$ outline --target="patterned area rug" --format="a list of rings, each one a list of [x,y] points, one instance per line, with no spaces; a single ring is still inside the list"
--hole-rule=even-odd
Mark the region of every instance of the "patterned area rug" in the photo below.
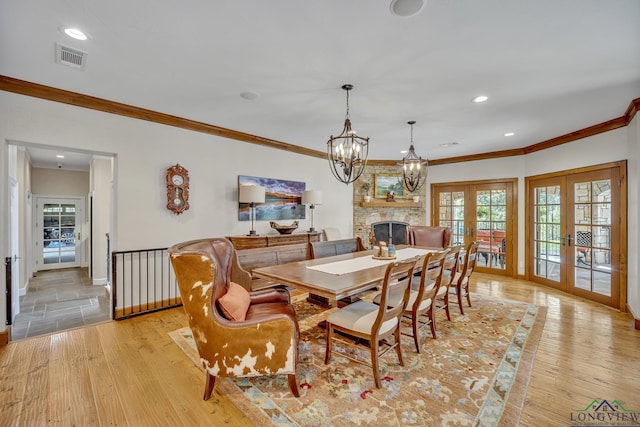
[[[402,345],[405,367],[400,366],[393,351],[385,355],[381,363],[382,389],[375,388],[372,369],[335,355],[328,365],[324,365],[325,331],[316,325],[334,309],[326,310],[299,297],[294,301],[301,330],[300,355],[297,373],[301,396],[297,399],[290,393],[286,376],[232,379],[219,379],[215,385],[257,425],[290,426],[355,426],[374,425],[397,426],[510,426],[517,425],[524,400],[535,353],[545,320],[546,308],[490,297],[472,294],[473,307],[465,309],[465,316],[460,315],[456,305],[452,310],[452,322],[447,321],[443,312],[438,315],[438,339],[432,340],[428,327],[424,328],[421,355],[416,354],[412,336],[403,337]],[[196,366],[202,368],[189,328],[182,328],[169,334]],[[368,358],[368,353],[362,352],[363,358]]]

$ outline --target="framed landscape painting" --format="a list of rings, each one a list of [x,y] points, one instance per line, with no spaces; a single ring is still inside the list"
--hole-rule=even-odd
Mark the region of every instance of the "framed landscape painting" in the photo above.
[[[241,185],[257,185],[265,188],[265,204],[256,204],[255,211],[255,220],[285,220],[306,219],[306,206],[301,204],[302,194],[306,187],[306,183],[302,182],[240,175],[238,178],[238,193]],[[238,221],[251,221],[250,207],[248,203],[239,203],[239,208]]]
[[[374,178],[374,198],[387,198],[388,193],[393,192],[394,194],[394,198],[404,198],[408,197],[406,189],[404,186],[403,176],[400,174],[376,174]]]

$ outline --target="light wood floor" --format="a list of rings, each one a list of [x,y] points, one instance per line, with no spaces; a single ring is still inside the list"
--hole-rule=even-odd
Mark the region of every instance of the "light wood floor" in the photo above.
[[[0,349],[0,426],[41,426],[45,425],[80,426],[108,425],[131,426],[248,426],[250,422],[216,389],[210,401],[203,402],[204,374],[189,361],[168,336],[169,331],[188,325],[181,307],[127,320],[100,324],[14,342]],[[633,329],[632,322],[626,314],[528,282],[474,273],[471,291],[548,306],[547,319],[536,357],[521,422],[522,426],[568,426],[571,411],[585,408],[593,399],[619,400],[627,409],[640,411],[640,331]]]

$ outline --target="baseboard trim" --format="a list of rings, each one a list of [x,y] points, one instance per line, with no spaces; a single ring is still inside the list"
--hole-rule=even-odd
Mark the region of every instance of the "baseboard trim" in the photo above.
[[[179,297],[152,302],[148,302],[143,304],[124,307],[125,308],[116,308],[114,320],[118,320],[152,312],[176,307],[182,305],[182,301],[179,296]]]
[[[0,332],[0,347],[6,346],[10,340],[10,330],[11,326],[7,326],[7,329],[4,331]]]
[[[638,330],[640,330],[640,317],[636,316],[630,306],[627,303],[626,308],[627,312],[629,316],[634,322],[634,328]]]
[[[107,278],[95,278],[92,280],[92,284],[95,285],[107,285],[108,283],[108,282]]]

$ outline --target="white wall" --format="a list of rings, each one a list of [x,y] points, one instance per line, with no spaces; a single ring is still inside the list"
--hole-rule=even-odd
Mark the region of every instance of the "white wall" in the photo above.
[[[89,172],[39,168],[32,168],[32,191],[34,195],[63,196],[86,197],[89,191]]]
[[[113,157],[95,156],[92,160],[90,168],[91,174],[90,192],[93,199],[92,205],[92,224],[90,224],[93,244],[90,249],[92,252],[92,260],[90,273],[93,285],[104,285],[108,283],[108,271],[107,234],[113,234],[112,220],[113,180]]]
[[[18,180],[19,200],[19,211],[26,213],[18,218],[19,225],[19,242],[28,241],[31,232],[31,226],[30,221],[31,217],[30,206],[30,196],[31,182],[30,169],[26,155],[25,150],[17,149],[17,158],[16,171]],[[27,245],[20,245],[19,252],[20,262],[18,263],[19,269],[14,274],[19,274],[19,296],[25,295],[31,269],[29,267],[27,252]]]

